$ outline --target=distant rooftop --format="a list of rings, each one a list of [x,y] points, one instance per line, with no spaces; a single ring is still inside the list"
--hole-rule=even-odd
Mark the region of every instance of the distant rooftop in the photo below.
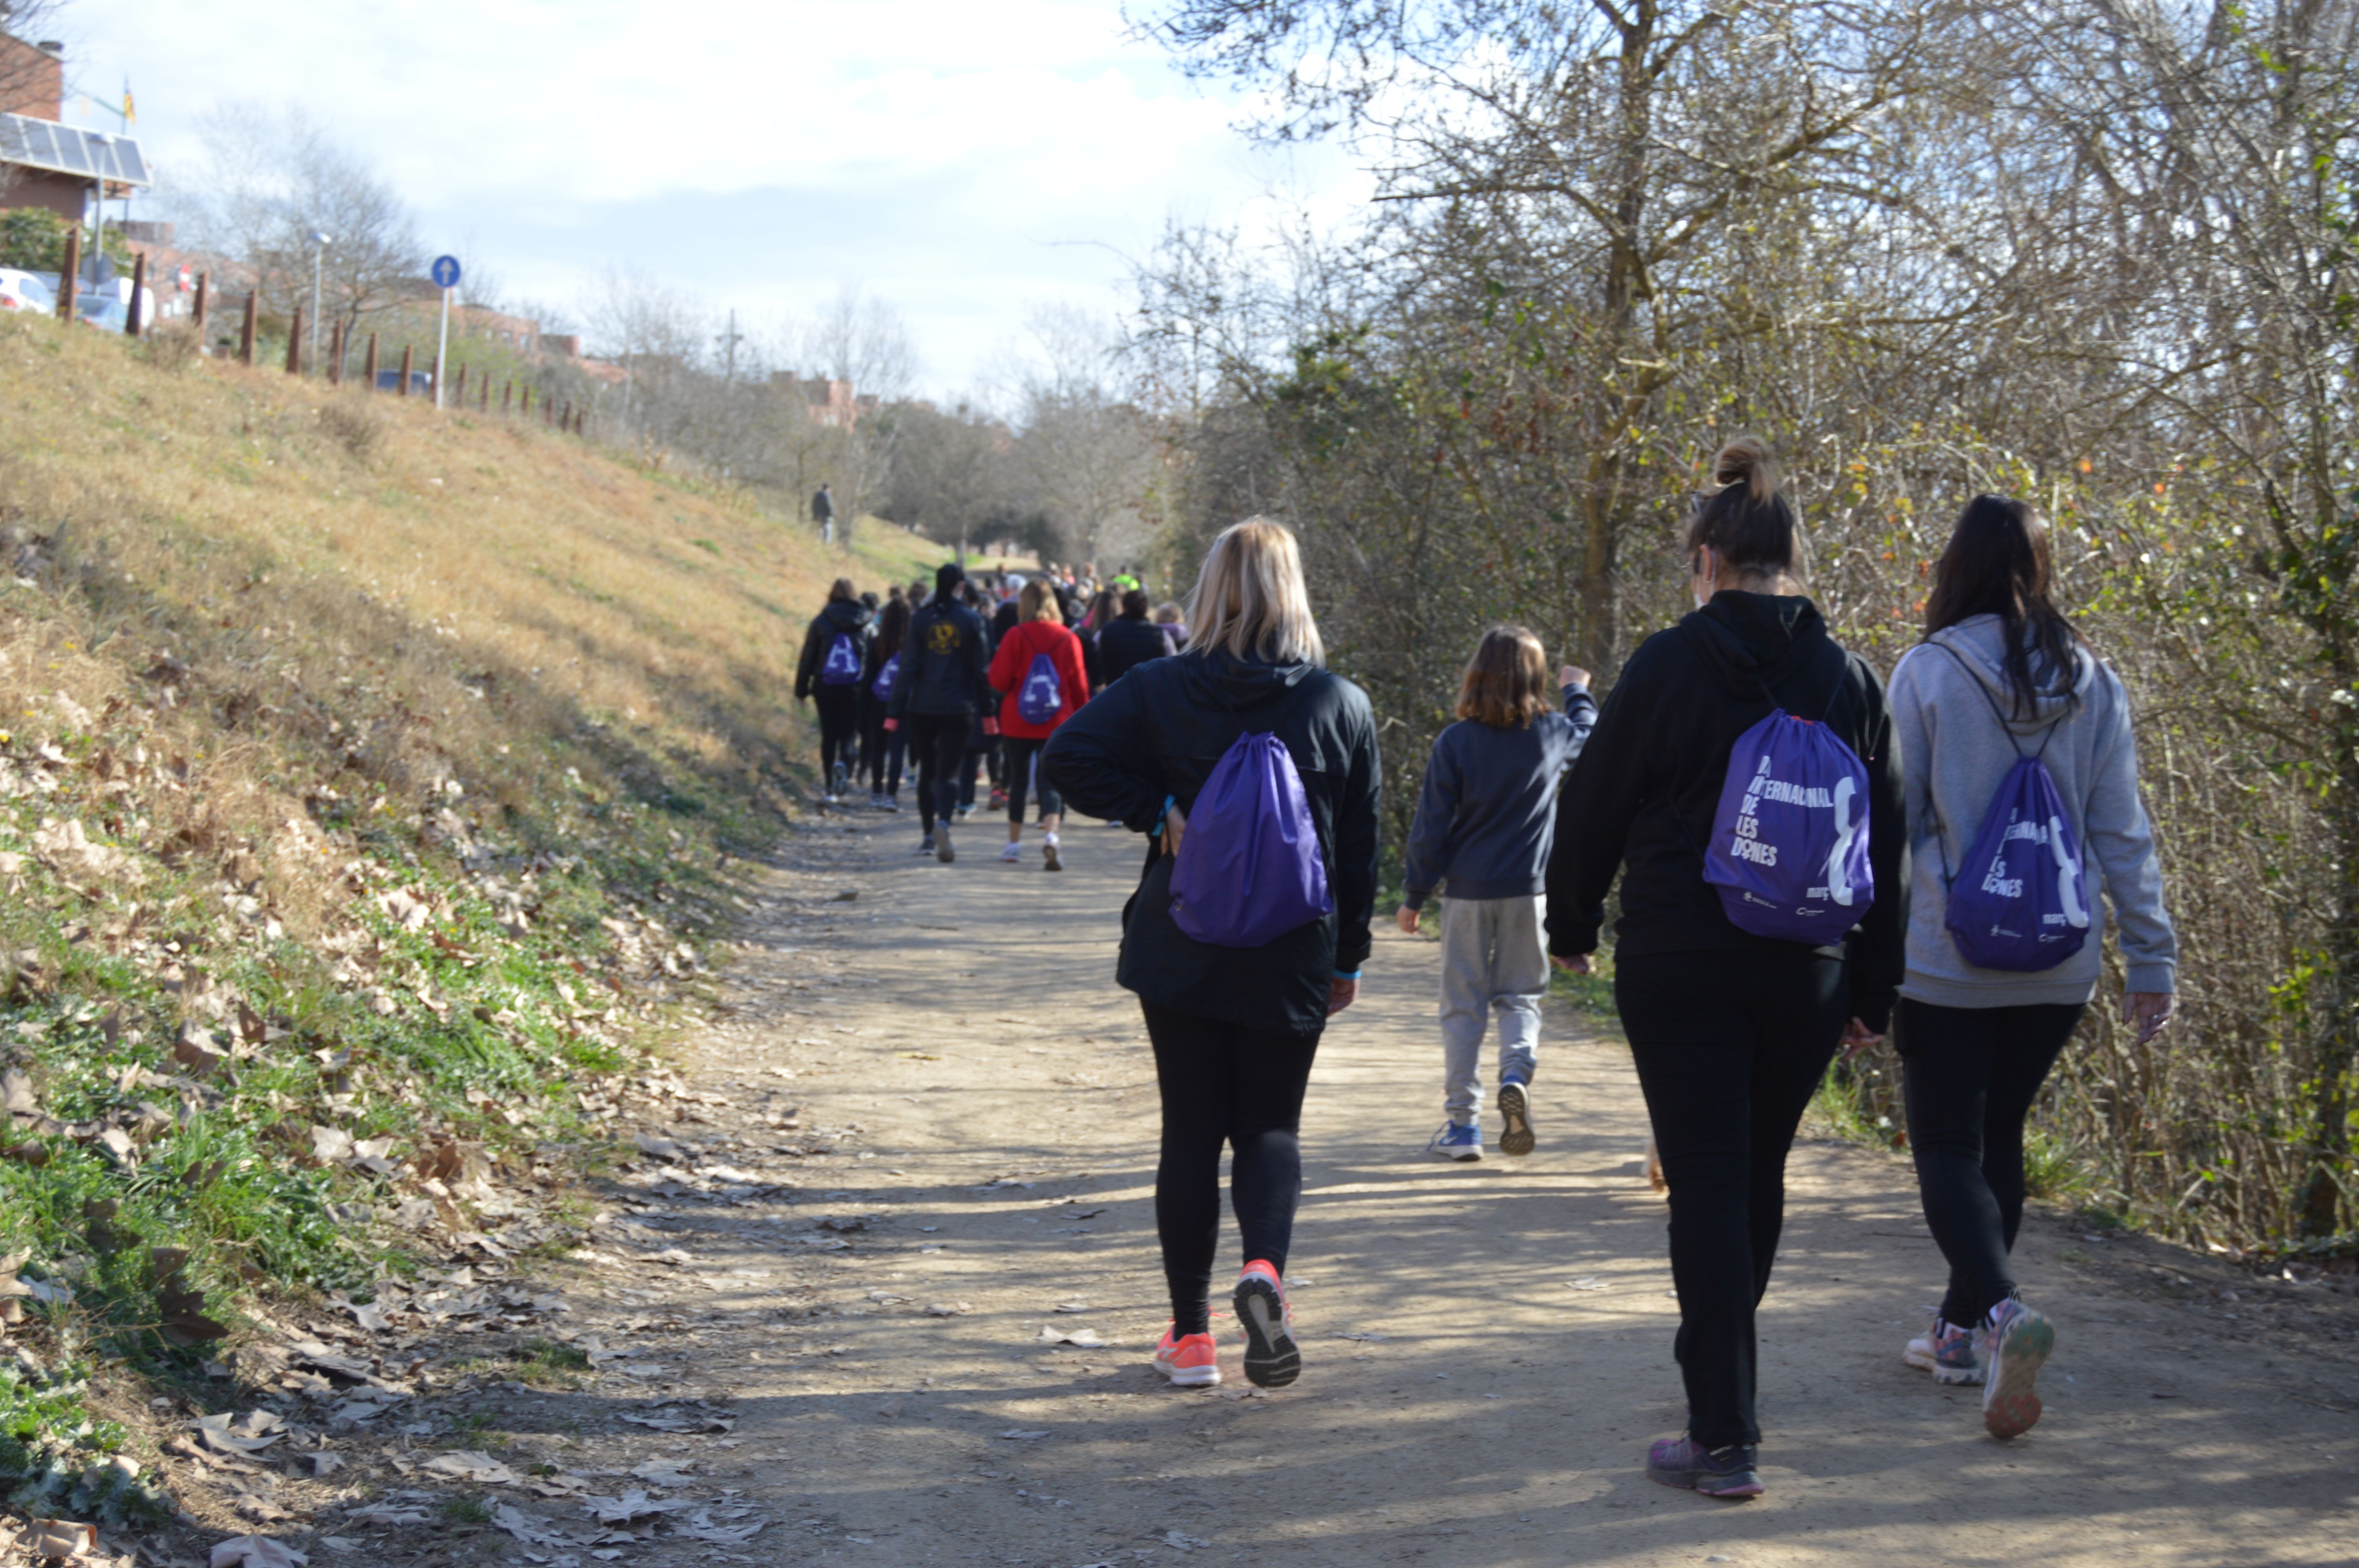
[[[129,136],[78,128],[18,114],[0,114],[0,163],[131,186],[152,187],[152,175],[136,140]]]

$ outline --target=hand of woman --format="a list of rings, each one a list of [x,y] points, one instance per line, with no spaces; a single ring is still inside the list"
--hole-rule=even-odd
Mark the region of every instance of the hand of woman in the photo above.
[[[2137,1025],[2137,1044],[2142,1045],[2153,1040],[2169,1023],[2173,1016],[2175,998],[2170,992],[2126,992],[2123,1010],[2125,1021]]]
[[[1404,903],[1397,913],[1397,925],[1405,935],[1415,935],[1419,933],[1420,919],[1420,909]]]
[[[1841,1036],[1842,1054],[1846,1061],[1861,1051],[1881,1044],[1886,1037],[1884,1033],[1869,1030],[1859,1018],[1854,1017],[1846,1024]]]
[[[1166,808],[1162,834],[1162,853],[1176,860],[1187,824],[1185,814],[1175,802]]]
[[[1331,991],[1326,1009],[1327,1015],[1331,1017],[1349,1007],[1356,999],[1359,984],[1358,979],[1331,979]]]
[[[1560,687],[1580,686],[1586,687],[1592,680],[1591,672],[1568,663],[1560,668],[1559,683]]]
[[[884,720],[883,729],[887,732],[896,732],[899,726],[899,719],[889,717]]]
[[[1550,961],[1556,968],[1575,975],[1589,975],[1592,971],[1592,958],[1590,955],[1581,955],[1569,957],[1552,955]]]

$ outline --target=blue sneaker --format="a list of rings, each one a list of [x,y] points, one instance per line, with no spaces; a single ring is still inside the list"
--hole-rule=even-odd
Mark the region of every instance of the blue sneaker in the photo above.
[[[1504,1128],[1499,1141],[1500,1152],[1510,1156],[1530,1155],[1537,1144],[1530,1119],[1531,1105],[1527,1084],[1520,1078],[1506,1078],[1501,1084],[1497,1096],[1497,1107],[1504,1119]]]
[[[1462,1162],[1479,1162],[1484,1156],[1483,1138],[1479,1124],[1473,1121],[1462,1123],[1446,1121],[1429,1142],[1427,1152],[1439,1157]]]

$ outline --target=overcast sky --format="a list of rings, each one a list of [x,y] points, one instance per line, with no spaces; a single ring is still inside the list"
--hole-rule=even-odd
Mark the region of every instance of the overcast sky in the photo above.
[[[480,254],[509,296],[571,305],[609,264],[638,265],[756,325],[816,308],[849,284],[892,302],[911,323],[930,391],[973,386],[1021,335],[1027,306],[1055,300],[1119,310],[1127,261],[1149,254],[1167,219],[1229,221],[1276,196],[1328,208],[1356,184],[1340,156],[1256,151],[1233,131],[1240,102],[1181,80],[1155,47],[1127,38],[1118,0],[719,0],[700,5],[620,0],[71,0],[47,33],[68,41],[70,84],[112,104],[127,77],[137,103],[136,134],[165,176],[193,167],[196,122],[221,102],[298,103],[385,171],[416,209],[428,247]],[[68,120],[109,125],[69,96]]]

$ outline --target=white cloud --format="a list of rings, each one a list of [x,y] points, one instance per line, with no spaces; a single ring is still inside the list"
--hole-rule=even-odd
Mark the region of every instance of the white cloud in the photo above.
[[[912,319],[936,385],[963,384],[1035,299],[1060,295],[1120,305],[1121,255],[1144,254],[1171,211],[1217,219],[1249,200],[1272,176],[1305,177],[1250,148],[1230,129],[1239,104],[1180,79],[1154,47],[1125,37],[1116,0],[804,0],[784,5],[723,0],[698,7],[635,0],[74,0],[63,19],[76,83],[108,99],[127,75],[140,103],[139,135],[166,170],[193,162],[195,121],[223,99],[299,103],[386,171],[419,210],[430,244],[473,243],[516,292],[562,296],[609,262],[636,262],[751,317],[812,306],[850,282],[892,300]],[[1317,189],[1357,187],[1338,156],[1316,152],[1300,167]]]

